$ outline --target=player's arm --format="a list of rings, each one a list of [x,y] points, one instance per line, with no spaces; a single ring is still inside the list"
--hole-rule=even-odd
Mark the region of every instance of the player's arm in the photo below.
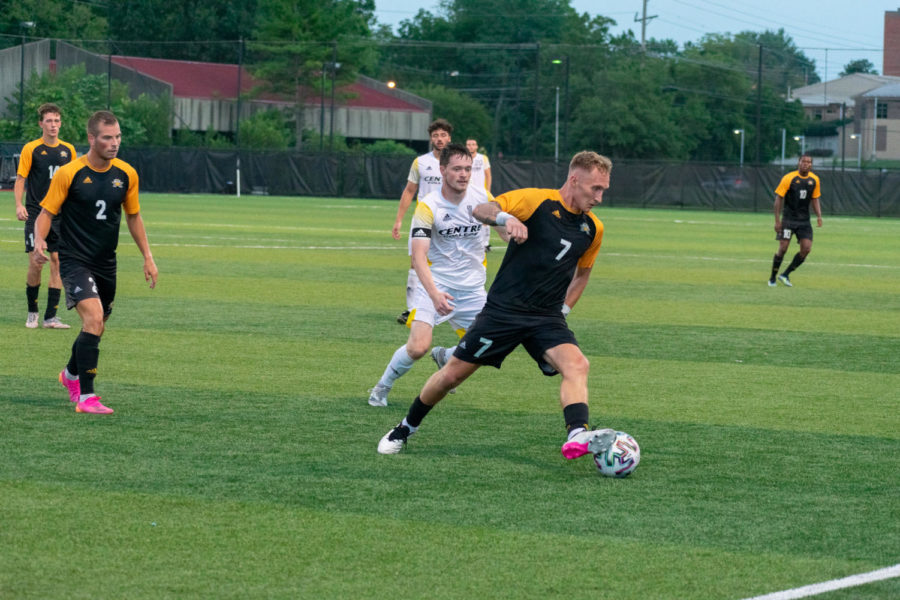
[[[412,244],[412,263],[420,282],[430,297],[437,312],[442,315],[448,314],[453,311],[453,307],[450,303],[454,298],[449,294],[438,289],[432,276],[428,262],[427,254],[430,247],[430,239],[413,239]]]
[[[776,232],[780,232],[782,227],[781,226],[781,217],[784,197],[780,195],[776,194],[775,197],[774,207],[775,223],[774,228]]]
[[[23,221],[27,220],[27,209],[23,202],[23,198],[25,190],[25,178],[17,174],[14,186],[14,196],[16,212],[16,216],[19,221]]]
[[[150,250],[145,228],[139,212],[132,214],[126,213],[126,221],[129,231],[144,259],[143,269],[146,281],[150,281],[150,288],[154,289],[158,278],[158,270]]]
[[[823,224],[822,215],[820,201],[820,197],[812,198],[811,204],[814,211],[817,217],[817,226],[821,228]]]
[[[34,248],[32,252],[34,260],[36,264],[44,264],[50,259],[46,253],[47,248],[46,237],[49,232],[52,220],[54,215],[45,208],[43,208],[35,221],[34,234]]]
[[[418,190],[418,184],[408,181],[402,193],[398,208],[397,215],[392,230],[392,235],[394,239],[400,239],[400,231],[404,217],[412,202]]]
[[[500,206],[495,200],[477,205],[473,210],[473,216],[478,220],[488,225],[505,227],[508,236],[505,241],[512,240],[520,244],[527,240],[528,234],[527,227],[515,216],[502,211]]]
[[[584,267],[578,266],[572,280],[568,286],[562,311],[565,315],[573,308],[580,298],[583,292],[586,287],[592,271],[592,267]]]

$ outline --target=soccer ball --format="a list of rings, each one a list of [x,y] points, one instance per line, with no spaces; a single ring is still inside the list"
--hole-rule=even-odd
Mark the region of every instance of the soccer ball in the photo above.
[[[636,469],[640,461],[640,447],[634,438],[625,432],[617,431],[615,440],[608,450],[594,455],[594,461],[599,472],[602,476],[621,478],[627,476]]]

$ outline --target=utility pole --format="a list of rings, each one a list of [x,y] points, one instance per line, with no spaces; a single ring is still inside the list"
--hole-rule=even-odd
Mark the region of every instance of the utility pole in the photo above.
[[[642,17],[638,19],[638,13],[635,14],[634,21],[642,23],[641,30],[641,46],[642,52],[646,52],[646,30],[647,22],[654,18],[658,18],[658,15],[647,16],[647,4],[648,0],[643,0],[643,10]]]

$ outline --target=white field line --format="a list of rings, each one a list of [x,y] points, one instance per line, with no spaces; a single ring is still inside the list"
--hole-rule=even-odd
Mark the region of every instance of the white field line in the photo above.
[[[186,237],[190,239],[218,241],[239,241],[247,238],[241,237],[215,236],[181,236],[162,234],[155,236],[150,233],[152,247],[223,248],[275,250],[303,250],[364,251],[386,250],[407,251],[406,247],[398,244],[394,245],[328,246],[306,245],[250,244],[233,244],[160,242],[155,240],[166,237]],[[654,255],[631,253],[604,252],[601,250],[600,257],[644,258],[658,260],[701,261],[739,263],[771,264],[771,258],[752,259],[702,256],[666,255]],[[900,264],[888,265],[820,262],[821,265],[848,268],[900,270]],[[0,239],[0,244],[23,244],[23,240]],[[506,245],[494,245],[496,254],[505,252]],[[274,239],[270,241],[288,241],[290,240]],[[319,231],[323,229],[310,228]],[[347,230],[334,230],[344,232]]]
[[[869,572],[792,589],[744,599],[745,600],[790,600],[809,597],[836,590],[863,585],[877,581],[900,577],[900,564]]]

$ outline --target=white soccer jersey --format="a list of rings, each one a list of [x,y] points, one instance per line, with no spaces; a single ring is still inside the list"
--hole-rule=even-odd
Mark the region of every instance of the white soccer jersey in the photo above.
[[[469,290],[484,286],[486,280],[485,255],[481,232],[486,226],[472,216],[472,210],[476,206],[489,200],[484,188],[469,186],[465,195],[458,205],[447,201],[438,189],[418,201],[412,222],[411,239],[430,239],[428,257],[431,273],[436,285],[463,290]]]
[[[487,156],[483,154],[476,153],[473,161],[471,175],[470,184],[478,187],[486,189],[486,176],[485,171],[491,168],[489,160]]]
[[[429,152],[418,157],[413,162],[408,177],[408,181],[418,185],[417,200],[424,198],[427,194],[435,190],[439,190],[442,183],[442,177],[440,171],[439,159],[434,156],[433,152]]]

